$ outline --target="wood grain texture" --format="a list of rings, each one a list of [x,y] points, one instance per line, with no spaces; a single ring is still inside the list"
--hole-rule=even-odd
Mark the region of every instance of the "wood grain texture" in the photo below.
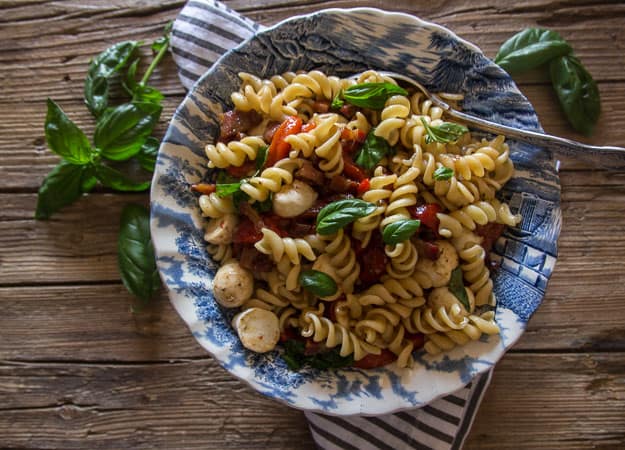
[[[38,185],[59,159],[47,150],[43,132],[46,96],[56,99],[75,122],[91,135],[94,124],[82,102],[84,72],[91,57],[116,41],[128,39],[152,41],[183,6],[183,0],[68,0],[0,0],[0,312],[0,449],[314,449],[303,414],[261,396],[220,368],[195,341],[168,301],[164,289],[152,305],[136,315],[129,312],[133,300],[120,283],[116,260],[116,244],[120,211],[128,201],[147,205],[148,194],[120,194],[98,189],[44,223],[32,220]],[[500,361],[465,448],[469,449],[621,449],[625,447],[625,281],[622,268],[625,246],[625,173],[598,170],[564,159],[561,172],[563,225],[559,246],[559,258],[544,301],[518,344]],[[478,0],[433,0],[428,2],[361,0],[226,0],[227,5],[268,26],[288,17],[331,7],[373,6],[411,13],[448,27],[479,46],[491,58],[505,39],[528,25],[556,29],[566,38],[600,84],[603,116],[592,139],[574,134],[562,116],[544,71],[534,71],[515,78],[521,90],[532,102],[544,128],[551,133],[596,144],[625,146],[625,27],[625,4],[619,1],[527,0],[514,2]],[[159,135],[184,95],[172,58],[167,56],[150,81],[167,95]],[[150,53],[147,44],[141,51],[144,57]]]

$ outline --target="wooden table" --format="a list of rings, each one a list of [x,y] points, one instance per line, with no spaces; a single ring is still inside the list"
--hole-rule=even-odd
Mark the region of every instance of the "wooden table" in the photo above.
[[[46,148],[43,130],[46,97],[54,98],[79,125],[91,133],[94,125],[82,101],[82,85],[89,58],[115,42],[127,39],[152,40],[183,6],[183,1],[79,0],[59,2],[44,0],[0,1],[0,448],[18,449],[129,449],[168,448],[314,449],[303,414],[261,396],[225,372],[196,343],[164,294],[146,311],[134,315],[128,310],[133,300],[121,284],[116,265],[116,244],[120,211],[127,202],[148,203],[148,194],[121,194],[99,189],[47,221],[33,221],[38,185],[59,159]],[[625,449],[625,173],[594,170],[565,159],[561,170],[563,227],[559,243],[559,259],[544,302],[532,320],[522,340],[500,361],[465,448],[580,448]],[[562,116],[546,75],[537,72],[517,78],[520,87],[534,105],[546,131],[598,144],[625,145],[625,5],[621,2],[438,0],[417,2],[277,0],[231,0],[227,5],[264,24],[327,7],[376,6],[409,12],[445,26],[478,45],[492,58],[504,39],[528,25],[559,30],[597,80],[602,96],[603,115],[593,138],[586,139],[572,132]],[[152,81],[167,94],[160,134],[184,94],[169,56]]]

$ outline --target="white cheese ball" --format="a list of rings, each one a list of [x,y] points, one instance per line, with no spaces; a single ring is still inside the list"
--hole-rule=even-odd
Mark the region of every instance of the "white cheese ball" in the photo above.
[[[278,216],[288,218],[300,215],[313,206],[318,196],[317,192],[309,185],[299,180],[295,180],[291,185],[283,185],[281,189],[273,197],[273,210]]]
[[[441,287],[447,285],[450,280],[452,271],[457,267],[459,262],[458,255],[453,245],[449,242],[443,240],[434,241],[439,250],[439,256],[435,261],[423,256],[419,258],[415,266],[416,271],[425,273],[431,282],[431,286],[423,286],[427,288],[434,287]]]
[[[216,301],[221,305],[228,308],[239,307],[252,296],[254,284],[253,276],[251,272],[241,267],[239,263],[235,261],[231,261],[219,268],[213,280],[213,290]]]
[[[256,307],[254,307],[244,311],[233,318],[233,325],[244,347],[259,354],[273,350],[278,342],[280,337],[280,328],[278,316],[271,311]]]
[[[209,244],[220,245],[231,244],[235,230],[238,223],[238,219],[236,215],[232,214],[225,214],[224,216],[215,219],[211,219],[206,227],[204,238]]]

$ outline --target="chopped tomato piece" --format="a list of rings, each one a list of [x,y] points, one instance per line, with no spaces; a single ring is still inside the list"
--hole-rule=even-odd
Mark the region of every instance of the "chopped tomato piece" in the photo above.
[[[370,189],[370,179],[368,178],[363,179],[358,185],[357,190],[358,195],[362,195]]]
[[[351,155],[355,153],[359,150],[366,139],[366,134],[362,130],[358,129],[351,130],[353,129],[343,128],[341,135],[341,139],[342,149],[344,153]]]
[[[437,260],[439,256],[439,248],[435,243],[426,241],[421,241],[423,251],[426,257],[432,260]]]
[[[308,122],[310,123],[303,124],[301,130],[301,132],[308,132],[315,128],[316,126],[317,125],[313,122]]]
[[[233,237],[233,242],[236,243],[252,244],[261,240],[263,235],[253,222],[246,217],[242,216],[237,228]]]
[[[378,282],[380,277],[386,272],[386,266],[388,259],[384,250],[384,245],[380,236],[377,232],[371,239],[367,247],[356,253],[357,253],[357,258],[361,268],[359,278],[362,283],[367,286]]]
[[[199,183],[191,185],[191,190],[198,193],[207,195],[216,191],[216,186],[215,184],[203,183]]]
[[[482,247],[488,252],[491,251],[494,244],[501,235],[505,229],[505,225],[497,223],[492,222],[485,225],[478,225],[475,230],[476,234],[483,237]]]
[[[419,349],[423,347],[425,342],[425,338],[424,334],[420,333],[406,333],[404,336],[405,339],[413,343],[414,347],[414,349]]]
[[[440,222],[437,216],[442,210],[439,204],[433,203],[428,204],[409,207],[408,209],[412,217],[416,219],[420,220],[422,225],[430,229],[436,233],[438,233],[439,224]]]
[[[344,153],[344,166],[343,173],[348,177],[356,181],[361,182],[368,177],[364,170],[355,164],[349,156]]]
[[[383,349],[379,355],[369,354],[363,358],[359,360],[354,362],[353,366],[357,368],[364,369],[368,369],[380,367],[384,366],[391,363],[397,359],[397,357],[394,353],[387,349]]]
[[[295,328],[288,326],[289,327],[285,327],[280,336],[280,342],[285,342],[291,340],[298,340],[300,337],[297,332]]]
[[[255,162],[248,160],[243,165],[238,167],[234,166],[229,166],[225,169],[229,174],[237,178],[242,178],[248,175],[255,167]]]
[[[300,132],[302,127],[302,119],[296,116],[291,116],[284,120],[274,134],[269,149],[266,163],[266,167],[271,167],[278,161],[287,157],[291,149],[291,145],[284,141],[286,137]]]

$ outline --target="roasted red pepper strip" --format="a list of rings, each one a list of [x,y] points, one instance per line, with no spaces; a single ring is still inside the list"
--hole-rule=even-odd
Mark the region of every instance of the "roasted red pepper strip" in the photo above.
[[[274,134],[269,149],[266,163],[266,167],[271,167],[278,161],[287,157],[291,148],[291,145],[284,141],[286,137],[300,132],[302,128],[302,119],[296,116],[291,116],[284,120]]]
[[[315,128],[316,126],[317,125],[313,122],[309,122],[309,123],[302,125],[301,132],[308,132]]]
[[[257,227],[251,220],[246,217],[242,216],[237,228],[233,237],[233,243],[252,244],[262,239],[263,235]]]
[[[355,164],[348,155],[344,153],[344,167],[343,172],[347,177],[356,181],[360,182],[367,178],[365,171]]]
[[[363,179],[358,185],[357,190],[358,195],[360,195],[360,196],[366,192],[370,189],[370,179],[368,178]]]
[[[379,355],[369,354],[359,360],[354,362],[353,366],[357,368],[364,369],[368,369],[380,367],[384,366],[391,363],[397,359],[397,357],[394,353],[387,349],[383,349]]]
[[[191,185],[191,190],[198,193],[207,195],[216,191],[216,185],[214,184],[202,183],[197,183],[199,184],[195,184]]]

